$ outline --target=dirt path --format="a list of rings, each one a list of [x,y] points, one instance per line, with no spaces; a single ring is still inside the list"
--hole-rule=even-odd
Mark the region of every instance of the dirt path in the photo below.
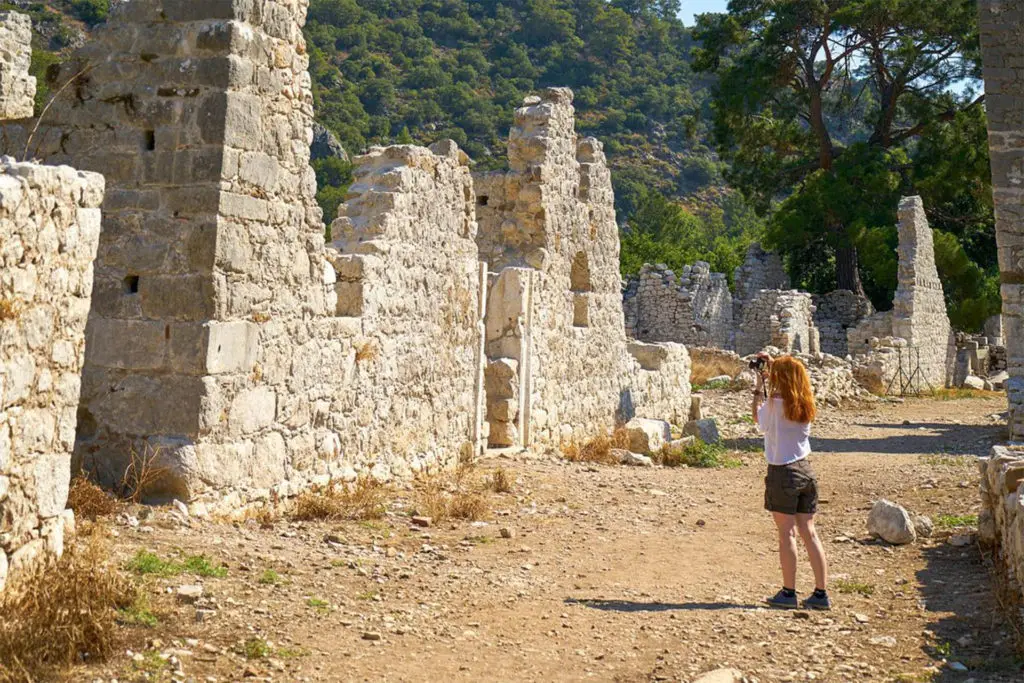
[[[166,557],[201,553],[227,567],[227,577],[201,579],[205,594],[197,605],[184,605],[162,595],[195,578],[150,579],[159,626],[126,628],[125,641],[138,652],[149,638],[159,638],[149,652],[174,654],[186,680],[235,680],[244,677],[292,681],[689,681],[707,670],[732,665],[758,681],[1012,681],[1022,676],[1012,657],[1011,636],[997,617],[985,560],[975,546],[957,547],[947,543],[955,517],[977,513],[977,468],[966,455],[984,454],[1001,433],[992,415],[1005,409],[1005,398],[911,402],[828,411],[817,425],[814,462],[823,488],[819,525],[833,569],[836,610],[824,615],[763,610],[761,600],[780,586],[773,530],[761,504],[764,467],[760,453],[744,452],[744,466],[730,469],[642,469],[564,464],[550,459],[486,461],[475,476],[501,465],[518,478],[512,494],[492,494],[490,522],[412,528],[400,499],[382,522],[341,524],[279,522],[264,530],[253,520],[237,525],[198,521],[185,528],[121,527],[117,553],[124,560],[144,548]],[[868,540],[864,523],[872,500],[883,495],[939,522],[935,536],[913,546],[891,547]],[[169,680],[175,667],[148,656],[124,657],[108,665],[79,670],[77,680],[132,679]],[[706,401],[733,446],[744,448],[755,442],[732,396],[715,395]],[[810,589],[809,569],[803,563],[799,589]],[[943,664],[945,658],[971,669],[963,674]]]

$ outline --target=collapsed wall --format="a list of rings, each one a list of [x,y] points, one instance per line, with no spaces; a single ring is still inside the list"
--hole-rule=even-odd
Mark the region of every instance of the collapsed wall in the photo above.
[[[74,79],[31,143],[35,154],[105,172],[108,182],[87,337],[76,454],[82,466],[107,484],[122,485],[126,472],[146,468],[148,498],[221,498],[225,508],[337,478],[352,481],[361,471],[383,479],[448,466],[485,448],[491,426],[514,445],[551,444],[585,438],[636,415],[685,419],[689,409],[689,358],[683,346],[628,350],[624,333],[618,265],[619,246],[610,176],[599,141],[575,139],[571,91],[552,89],[518,109],[510,140],[511,172],[482,180],[483,192],[475,191],[466,156],[450,140],[426,149],[410,146],[376,148],[357,160],[356,178],[326,246],[309,157],[313,106],[301,29],[307,4],[286,2],[195,4],[135,0],[115,6],[107,24],[63,68],[54,85]],[[499,362],[522,400],[492,396]],[[3,144],[24,147],[32,121],[4,128]],[[487,294],[504,276],[508,285],[496,300]],[[494,262],[491,275],[478,261],[481,249]],[[477,208],[488,230],[477,230]]]
[[[672,341],[694,346],[730,347],[733,330],[733,301],[725,276],[719,273],[711,273],[709,263],[697,262],[693,266],[685,265],[680,278],[663,264],[653,266],[645,263],[638,275],[629,281],[623,295],[627,336],[647,342]]]
[[[813,320],[814,307],[809,293],[792,290],[785,291],[766,289],[758,292],[742,306],[743,317],[736,330],[735,345],[738,354],[746,355],[758,352],[768,346],[775,347],[784,353],[795,353],[814,354],[819,352],[819,336]]]
[[[744,263],[734,271],[734,285],[735,289],[733,318],[738,322],[743,320],[745,304],[756,298],[761,290],[790,290],[791,284],[780,257],[777,253],[764,250],[759,243],[752,243],[748,248]]]
[[[918,376],[910,380],[918,391],[926,387],[940,389],[949,385],[955,359],[954,339],[947,313],[942,283],[939,279],[934,255],[933,234],[926,217],[920,196],[904,197],[899,204],[899,261],[898,284],[893,304],[892,328],[894,337],[906,339],[909,346],[916,354],[914,361]]]
[[[948,387],[953,377],[956,355],[955,341],[946,310],[943,290],[936,268],[932,231],[928,224],[920,197],[903,197],[899,206],[898,284],[892,310],[876,313],[865,318],[847,330],[848,350],[854,357],[855,370],[865,387],[876,393],[916,393]]]
[[[814,318],[815,327],[819,328],[821,351],[841,358],[850,354],[849,339],[849,331],[862,323],[865,319],[874,314],[873,307],[868,299],[849,290],[836,290],[823,296],[815,297],[813,302],[815,307]]]
[[[74,532],[74,513],[65,509],[69,488],[84,349],[85,329],[93,284],[92,269],[100,233],[100,205],[104,192],[103,177],[66,167],[43,166],[2,157],[0,161],[0,591],[10,577],[49,557],[59,557],[63,551],[65,535]],[[31,35],[27,16],[0,12],[0,118],[31,116],[36,82],[27,75]]]
[[[1002,313],[1002,333],[1005,337],[1007,359],[1010,439],[1024,439],[1024,40],[1024,7],[1019,3],[979,0],[979,31],[981,42],[984,81],[999,264],[1001,273]]]
[[[474,176],[480,254],[501,286],[504,303],[487,313],[502,319],[488,327],[506,331],[488,335],[488,413],[493,445],[555,444],[585,438],[643,413],[659,403],[649,393],[666,390],[646,385],[647,401],[636,400],[643,377],[640,366],[627,350],[619,273],[619,244],[611,180],[601,143],[594,138],[577,139],[571,89],[551,88],[527,99],[517,111],[508,142],[509,171]],[[686,416],[689,405],[689,361],[681,347],[672,352],[680,361],[664,366],[675,374],[664,400],[679,408],[675,411]],[[520,269],[513,282],[503,282],[505,269]],[[516,348],[530,349],[523,357]]]
[[[989,458],[979,458],[981,510],[978,521],[979,535],[982,542],[995,547],[997,561],[1015,590],[1024,592],[1024,498],[1020,487],[1024,480],[1024,453],[1018,447],[994,446]]]

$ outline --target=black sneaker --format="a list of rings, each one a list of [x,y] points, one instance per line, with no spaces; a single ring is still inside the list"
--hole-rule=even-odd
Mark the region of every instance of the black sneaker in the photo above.
[[[765,602],[770,606],[774,608],[785,609],[797,609],[798,605],[796,594],[787,595],[785,590],[780,590],[776,595],[765,599]]]
[[[801,604],[804,609],[813,610],[821,610],[826,611],[831,610],[832,607],[830,599],[828,595],[820,596],[812,595],[803,600]]]

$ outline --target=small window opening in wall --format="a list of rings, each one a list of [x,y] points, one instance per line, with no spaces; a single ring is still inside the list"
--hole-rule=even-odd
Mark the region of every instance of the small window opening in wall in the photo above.
[[[126,294],[137,294],[139,290],[139,276],[135,275],[127,275],[123,281],[123,289]]]
[[[477,197],[477,206],[487,206],[489,201],[489,197],[485,195],[482,195]]]
[[[154,151],[156,147],[155,138],[155,131],[151,130],[147,130],[144,135],[144,139],[145,149],[148,151]]]
[[[573,323],[574,327],[589,327],[589,295],[585,293],[575,293],[573,299]]]
[[[591,278],[588,255],[585,252],[581,251],[576,254],[573,260],[571,267],[570,278],[570,287],[573,292],[588,292],[592,291]]]

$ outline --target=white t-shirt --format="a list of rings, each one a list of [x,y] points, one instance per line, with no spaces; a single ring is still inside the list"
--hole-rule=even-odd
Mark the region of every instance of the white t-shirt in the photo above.
[[[805,458],[811,453],[810,440],[810,423],[797,423],[785,418],[783,399],[778,397],[773,397],[759,407],[757,415],[758,425],[764,435],[765,456],[770,465],[785,465]]]

